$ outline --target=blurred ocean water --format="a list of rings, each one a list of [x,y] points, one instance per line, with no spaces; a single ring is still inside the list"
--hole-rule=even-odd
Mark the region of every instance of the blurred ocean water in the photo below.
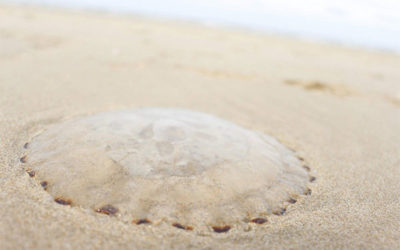
[[[296,36],[308,39],[320,40],[338,43],[349,46],[357,46],[376,49],[394,51],[400,54],[400,0],[295,0],[0,0],[0,2],[6,2],[26,4],[37,4],[78,9],[100,10],[112,12],[138,14],[152,17],[195,21],[211,25],[220,25],[251,29]]]

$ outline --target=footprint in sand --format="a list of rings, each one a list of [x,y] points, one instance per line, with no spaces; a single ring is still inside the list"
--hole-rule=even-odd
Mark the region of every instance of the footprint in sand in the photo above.
[[[389,101],[391,103],[398,107],[400,107],[400,93],[396,94],[398,95],[390,96],[386,96],[386,98],[385,99]]]
[[[201,75],[211,77],[223,79],[242,80],[253,80],[257,78],[255,75],[249,74],[244,74],[225,71],[224,70],[210,69],[198,67],[186,66],[178,64],[176,64],[175,67],[177,69],[193,72]]]
[[[348,96],[352,94],[353,92],[343,85],[326,84],[326,83],[319,81],[304,81],[288,79],[284,81],[284,83],[291,86],[295,86],[300,87],[308,91],[315,91],[328,93],[337,96]]]
[[[64,40],[58,37],[42,35],[34,34],[22,34],[7,30],[2,29],[4,30],[0,30],[0,57],[5,58],[11,58],[30,51],[31,50],[43,50],[57,47],[64,43]]]

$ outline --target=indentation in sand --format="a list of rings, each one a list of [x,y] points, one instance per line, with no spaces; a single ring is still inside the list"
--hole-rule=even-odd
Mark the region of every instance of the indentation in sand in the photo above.
[[[11,58],[17,56],[26,52],[30,50],[41,50],[48,49],[60,46],[64,41],[64,40],[58,37],[39,34],[27,33],[29,34],[22,35],[14,31],[4,29],[0,29],[0,57],[7,58]],[[7,49],[1,49],[5,47]]]
[[[398,95],[388,96],[386,96],[386,98],[388,101],[396,106],[400,107],[400,93],[396,94]]]
[[[25,37],[26,40],[30,42],[32,48],[35,49],[41,50],[51,48],[56,47],[63,43],[64,42],[62,38],[50,36],[45,35],[33,34]]]
[[[328,93],[337,96],[347,96],[352,94],[352,91],[351,91],[346,87],[342,85],[336,84],[337,85],[332,84],[328,84],[320,81],[302,81],[289,79],[284,81],[285,84],[293,86],[297,86],[302,88],[308,91],[315,91]]]
[[[176,64],[175,67],[176,69],[180,69],[180,70],[193,72],[202,75],[210,77],[218,78],[222,79],[243,80],[253,80],[257,78],[255,75],[251,74],[243,74],[235,72],[223,71],[225,70],[210,69],[199,67],[180,65],[182,64]]]
[[[145,224],[152,226],[165,222],[178,229],[208,231],[224,234],[234,228],[242,228],[249,223],[261,225],[267,222],[267,216],[282,215],[289,204],[293,204],[300,195],[310,194],[308,167],[303,165],[302,159],[272,137],[242,128],[230,122],[206,114],[176,109],[147,108],[134,110],[104,113],[68,121],[53,125],[26,144],[26,155],[22,161],[31,177],[35,178],[54,198],[61,205],[85,207],[102,214],[110,215],[127,222],[138,225]]]

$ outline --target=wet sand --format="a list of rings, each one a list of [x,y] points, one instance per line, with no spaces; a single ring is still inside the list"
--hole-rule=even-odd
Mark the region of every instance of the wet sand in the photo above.
[[[240,31],[201,27],[193,24],[155,21],[132,17],[121,17],[99,13],[85,13],[14,7],[0,4],[0,249],[38,248],[140,248],[257,248],[329,248],[396,249],[400,244],[400,146],[400,57],[386,52],[374,52],[295,40],[287,38]],[[273,136],[292,149],[305,160],[316,180],[310,185],[311,195],[301,197],[281,216],[270,216],[267,223],[251,226],[247,232],[233,229],[226,233],[200,233],[182,230],[163,223],[155,225],[124,223],[112,217],[84,208],[59,205],[26,170],[30,159],[20,160],[24,155],[24,144],[39,132],[56,123],[76,117],[107,111],[149,106],[154,107],[177,107],[209,113],[251,129]]]

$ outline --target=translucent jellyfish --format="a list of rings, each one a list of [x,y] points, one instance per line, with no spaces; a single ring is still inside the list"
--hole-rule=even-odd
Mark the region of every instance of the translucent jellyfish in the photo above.
[[[272,137],[242,128],[232,123],[210,115],[186,110],[162,108],[146,108],[125,111],[109,112],[80,118],[53,125],[37,136],[27,146],[27,155],[23,162],[29,169],[29,175],[37,178],[39,183],[46,183],[45,188],[59,204],[84,207],[138,225],[167,223],[179,229],[226,232],[233,228],[238,228],[247,223],[263,224],[269,215],[283,213],[286,206],[296,201],[296,197],[308,192],[309,175],[293,152]]]

